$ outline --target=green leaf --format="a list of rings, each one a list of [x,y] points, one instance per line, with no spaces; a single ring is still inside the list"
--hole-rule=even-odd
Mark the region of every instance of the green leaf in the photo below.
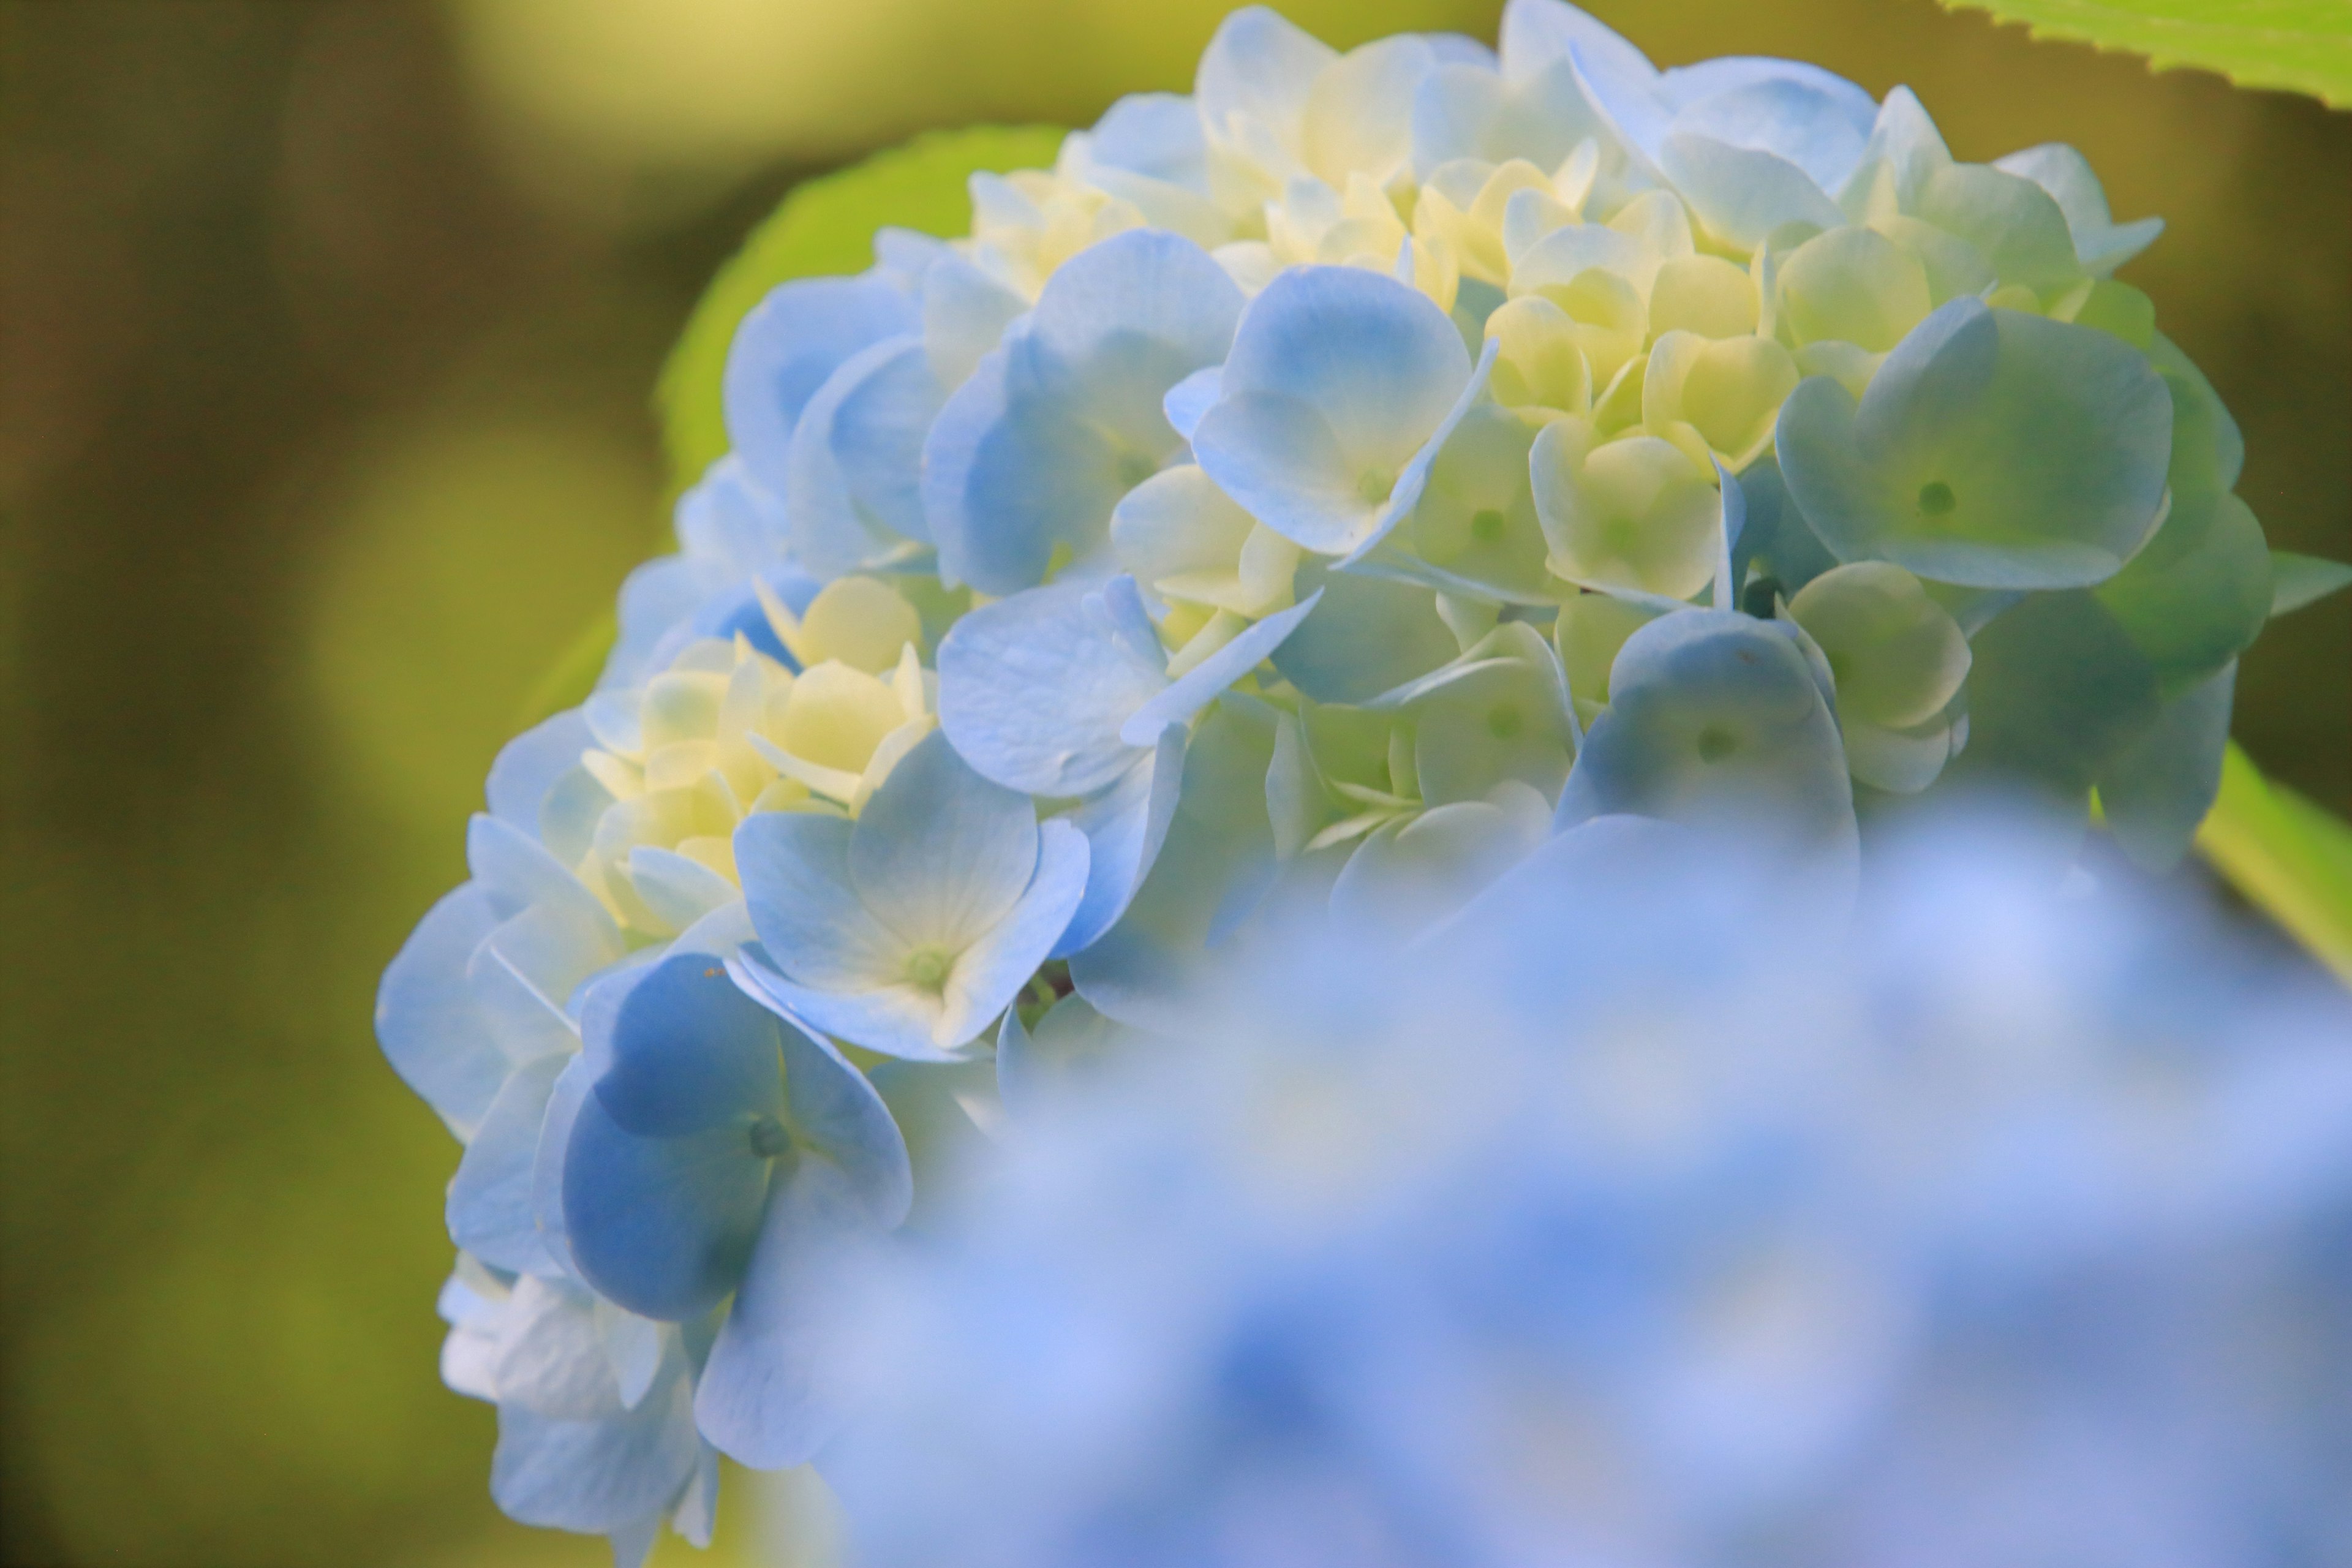
[[[2198,834],[2198,847],[2242,894],[2266,913],[2347,984],[2352,984],[2352,826],[2284,786],[2266,781],[2245,753],[2233,743],[2226,752],[2219,798]]]
[[[2352,565],[2317,557],[2275,550],[2271,552],[2273,593],[2269,616],[2275,617],[2304,607],[2352,584]]]
[[[947,237],[966,234],[972,219],[967,181],[973,172],[1051,167],[1065,132],[1052,127],[979,127],[930,133],[838,172],[799,184],[719,272],[697,306],[659,377],[655,398],[676,489],[684,489],[729,448],[721,411],[721,379],[728,349],[740,319],[776,284],[799,277],[858,273],[871,264],[873,234],[880,227],[898,226]]]
[[[2036,37],[2086,42],[2097,47],[2146,55],[2153,69],[2189,67],[2219,72],[2242,88],[2290,89],[2312,95],[2336,108],[2352,107],[2352,7],[2343,0],[1944,0],[1948,7],[1985,10],[2000,21],[2023,23]]]

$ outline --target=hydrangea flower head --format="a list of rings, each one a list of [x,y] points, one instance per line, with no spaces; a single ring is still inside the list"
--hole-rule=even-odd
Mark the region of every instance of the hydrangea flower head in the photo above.
[[[631,574],[598,689],[506,748],[468,839],[470,881],[430,910],[383,978],[378,1031],[391,1061],[467,1146],[449,1194],[453,1382],[501,1405],[500,1499],[524,1518],[612,1534],[627,1568],[664,1518],[703,1528],[711,1445],[754,1464],[816,1453],[836,1412],[803,1308],[831,1288],[813,1239],[887,1233],[936,1190],[943,1148],[1002,1120],[990,1058],[1013,1087],[1139,1032],[1178,1026],[1225,974],[1317,921],[1390,947],[1444,921],[1603,818],[1739,832],[1851,885],[1874,818],[1981,775],[2032,784],[2156,867],[2178,859],[2215,793],[2237,659],[2273,609],[2273,557],[2235,487],[2243,447],[2225,408],[2116,268],[2158,237],[2153,218],[2117,223],[2083,158],[2055,146],[1963,164],[1906,89],[1880,100],[1801,62],[1736,58],[1665,70],[1564,0],[1509,0],[1496,48],[1456,36],[1402,36],[1338,52],[1256,5],[1226,18],[1189,94],[1124,99],[1044,169],[974,176],[967,236],[879,232],[866,273],[783,283],[742,320],[719,389],[731,447],[678,502],[678,551]]]

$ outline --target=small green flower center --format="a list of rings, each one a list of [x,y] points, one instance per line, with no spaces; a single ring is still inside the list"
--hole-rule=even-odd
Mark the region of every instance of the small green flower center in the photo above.
[[[1942,480],[1933,480],[1922,486],[1917,494],[1917,505],[1920,514],[1928,517],[1942,517],[1951,512],[1956,505],[1956,497],[1950,486]]]
[[[1720,726],[1710,725],[1701,730],[1696,740],[1697,754],[1703,762],[1709,763],[1718,763],[1731,755],[1738,747],[1738,738],[1729,730]]]
[[[759,1158],[772,1159],[780,1156],[791,1149],[792,1140],[789,1131],[778,1119],[772,1116],[762,1116],[751,1123],[749,1130],[749,1141],[752,1152]]]
[[[936,992],[941,990],[953,964],[952,956],[939,948],[920,948],[909,955],[905,965],[905,979],[910,984],[921,989]]]
[[[1495,543],[1502,538],[1506,529],[1506,518],[1500,510],[1494,509],[1484,509],[1475,513],[1471,519],[1470,531],[1474,539],[1485,543]]]
[[[1491,735],[1497,740],[1509,740],[1520,734],[1524,721],[1521,712],[1514,706],[1499,705],[1490,710],[1486,718],[1486,726]]]
[[[1116,472],[1119,483],[1123,489],[1132,489],[1154,475],[1158,469],[1158,465],[1152,458],[1141,452],[1129,451],[1118,458],[1116,464]]]
[[[1366,471],[1360,477],[1358,490],[1360,497],[1367,503],[1378,504],[1387,500],[1395,483],[1394,476],[1374,469]]]

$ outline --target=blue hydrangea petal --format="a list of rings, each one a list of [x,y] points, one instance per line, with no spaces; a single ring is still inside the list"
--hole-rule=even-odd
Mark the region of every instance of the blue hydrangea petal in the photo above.
[[[1315,78],[1339,58],[1337,52],[1264,5],[1251,5],[1233,12],[1217,27],[1196,68],[1193,98],[1203,125],[1212,138],[1225,137],[1234,116],[1245,116],[1286,141],[1295,139]]]
[[[1331,889],[1332,917],[1350,929],[1393,938],[1429,929],[1464,906],[1548,835],[1549,803],[1531,792],[1525,797],[1531,809],[1515,811],[1484,801],[1460,801],[1433,807],[1401,823],[1377,829],[1349,858]]]
[[[793,1021],[867,1049],[913,1061],[959,1060],[955,1047],[964,1042],[934,1043],[944,1010],[940,999],[905,983],[869,983],[870,988],[854,991],[823,990],[798,984],[763,961],[758,950],[749,949],[731,963],[740,984]]]
[[[552,1087],[571,1058],[553,1055],[517,1069],[501,1088],[466,1151],[449,1187],[446,1213],[452,1241],[494,1268],[520,1274],[548,1274],[559,1271],[541,1236],[532,1203],[532,1182],[539,1140]]]
[[[913,1176],[906,1142],[875,1086],[827,1041],[789,1026],[782,1030],[788,1127],[797,1145],[833,1162],[848,1178],[866,1206],[869,1222],[887,1230],[904,1221],[913,1199]]]
[[[955,748],[983,777],[1030,795],[1061,797],[1087,796],[1117,781],[1135,761],[1132,748],[1118,739],[1122,725],[1168,684],[1150,624],[1132,600],[1129,594],[1093,593],[1065,586],[1031,590],[966,614],[941,642],[938,654],[940,724]]]
[[[469,882],[442,898],[420,921],[385,971],[378,988],[374,1027],[382,1049],[397,1074],[461,1137],[469,1136],[486,1113],[513,1066],[477,1007],[466,976],[469,959],[498,922],[487,892]]]
[[[1781,472],[1812,531],[1841,560],[1886,559],[1930,580],[1992,589],[2070,588],[2103,581],[2138,550],[2159,521],[2171,445],[2171,401],[2165,384],[2137,351],[2105,332],[1996,309],[1962,298],[1935,310],[1892,351],[1859,404],[1827,377],[1802,383],[1783,406],[1775,435]]]
[[[768,1195],[772,1163],[754,1151],[744,1121],[677,1137],[646,1137],[629,1133],[614,1120],[596,1093],[582,1100],[574,1116],[562,1173],[562,1205],[572,1259],[590,1285],[633,1313],[666,1321],[689,1320],[717,1305],[734,1288],[750,1251]]]
[[[1265,524],[1307,548],[1333,555],[1351,552],[1382,531],[1407,469],[1456,411],[1475,368],[1457,329],[1433,301],[1391,277],[1346,267],[1301,267],[1286,271],[1249,303],[1224,368],[1219,403],[1203,415],[1192,437],[1196,459],[1223,490]]]
[[[1181,725],[1171,725],[1161,731],[1156,746],[1108,789],[1081,805],[1067,820],[1087,837],[1089,855],[1087,889],[1050,957],[1066,957],[1088,946],[1123,913],[1158,855],[1177,805],[1187,732]]]
[[[1784,830],[1790,840],[1847,859],[1857,846],[1850,782],[1836,724],[1810,662],[1781,623],[1762,621],[1734,612],[1691,610],[1663,616],[1635,630],[1620,652],[1611,675],[1611,704],[1587,732],[1559,804],[1556,823],[1562,828],[1604,815],[1634,814],[1683,822],[1747,821]]]
[[[1057,542],[1086,557],[1100,546],[1117,500],[1181,447],[1161,407],[1169,388],[1224,356],[1243,302],[1238,287],[1198,245],[1163,231],[1139,229],[1114,236],[1080,253],[1053,274],[1032,313],[1008,331],[1003,347],[988,356],[943,407],[922,454],[924,500],[944,574],[991,594],[1008,595],[1039,583]]]
[[[565,1062],[550,1092],[533,1163],[530,1199],[541,1242],[550,1256],[570,1276],[580,1279],[580,1270],[572,1256],[562,1205],[563,1180],[571,1147],[571,1137],[583,1105],[593,1097],[594,1083],[600,1070],[583,1053],[576,1053]]]
[[[2167,699],[2145,733],[2125,747],[2102,771],[2097,788],[2107,829],[2134,862],[2151,871],[2170,870],[2187,855],[2198,830],[2218,795],[2232,706],[2237,664],[2233,660],[2190,689]]]
[[[1844,216],[1835,203],[1799,165],[1772,152],[1734,145],[1677,131],[1667,135],[1658,153],[1661,167],[1689,203],[1700,224],[1721,243],[1750,250],[1784,225],[1801,222],[1825,229],[1842,225]]]
[[[1262,898],[1278,869],[1265,800],[1265,779],[1274,756],[1276,713],[1263,702],[1229,694],[1203,719],[1186,754],[1178,808],[1160,853],[1125,914],[1099,941],[1070,958],[1071,973],[1078,992],[1105,1016],[1144,1029],[1179,1018],[1182,1001],[1215,968],[1211,939],[1236,924]]]
[[[641,844],[630,849],[627,859],[629,883],[644,904],[673,931],[682,931],[738,897],[735,885],[719,873],[683,854]]]
[[[943,394],[963,384],[987,355],[1000,344],[1009,326],[1028,309],[1028,301],[968,259],[949,251],[933,261],[922,276],[922,337],[932,372]]]
[[[1184,723],[1242,678],[1279,650],[1284,642],[1314,611],[1319,601],[1319,591],[1290,607],[1254,623],[1151,699],[1122,725],[1119,738],[1130,746],[1150,746],[1169,726]]]
[[[805,1464],[831,1436],[840,1419],[838,1394],[827,1384],[829,1342],[821,1331],[825,1280],[837,1274],[842,1250],[872,1225],[866,1204],[846,1173],[821,1156],[798,1157],[769,1205],[731,1309],[713,1344],[694,1397],[695,1420],[703,1436],[730,1457],[756,1468],[773,1469]]]
[[[1598,67],[1613,68],[1615,73],[1641,82],[1654,80],[1658,74],[1640,50],[1601,21],[1563,0],[1507,0],[1500,20],[1498,58],[1501,76],[1514,84],[1528,81],[1572,64],[1571,52],[1580,50]]]
[[[959,955],[944,986],[944,1011],[933,1032],[932,1045],[943,1050],[968,1043],[1009,1005],[1060,940],[1079,906],[1087,884],[1089,852],[1086,836],[1065,821],[1046,821],[1039,830],[1035,876],[1013,910]]]
[[[519,1407],[501,1406],[491,1474],[491,1494],[502,1511],[521,1523],[591,1533],[628,1532],[667,1509],[693,1473],[701,1446],[691,1417],[689,1384],[681,1376],[660,1396],[621,1416],[574,1421],[541,1415]]]
[[[920,329],[919,307],[907,293],[883,278],[869,275],[851,278],[818,278],[793,280],[776,288],[744,317],[732,341],[722,378],[723,414],[732,447],[764,484],[780,494],[784,487],[791,435],[805,405],[840,364],[872,342]]]
[[[1437,595],[1430,588],[1360,570],[1328,573],[1315,580],[1303,571],[1300,582],[1318,581],[1316,609],[1271,656],[1276,671],[1317,702],[1361,703],[1440,668],[1459,656],[1460,643],[1437,612]]]
[[[746,578],[782,563],[789,547],[788,521],[777,498],[753,478],[740,458],[731,452],[712,463],[698,481],[680,497],[675,510],[675,528],[685,558],[698,564],[707,563],[730,578]]]
[[[578,764],[582,755],[593,743],[583,715],[573,708],[546,720],[507,742],[492,763],[485,788],[491,815],[535,837],[541,834],[541,805],[558,779]]]
[[[1017,1122],[1040,1114],[1040,1101],[1087,1064],[1106,1055],[1137,1033],[1098,1014],[1085,998],[1072,994],[1057,1000],[1040,1019],[1034,1034],[1023,1026],[1017,1010],[1008,1008],[997,1037],[996,1071],[999,1094],[1008,1115]]]
[[[1991,164],[1995,169],[2032,181],[2051,195],[2063,214],[2082,268],[2092,276],[2106,276],[2147,247],[2161,235],[2165,221],[2155,216],[2120,225],[2115,224],[2102,185],[2088,163],[2075,148],[2061,143],[2047,143],[2000,157]]]
[[[789,452],[784,496],[797,562],[822,577],[830,578],[903,560],[930,541],[920,492],[919,469],[923,444],[945,398],[920,338],[910,333],[872,345],[844,363],[809,401],[794,430]]]
[[[734,847],[751,923],[771,957],[797,984],[828,989],[860,989],[894,979],[905,955],[905,942],[877,921],[858,897],[849,871],[853,825],[836,818],[801,813],[759,813],[746,819],[735,833]]]
[[[982,777],[956,752],[946,735],[934,731],[900,760],[866,805],[851,837],[846,862],[852,886],[871,913],[908,946],[939,946],[953,952],[1003,919],[1026,889],[1038,859],[1038,826],[1028,796]]]
[[[1671,134],[1701,137],[1727,147],[1768,153],[1797,170],[1818,193],[1838,192],[1863,157],[1878,114],[1878,105],[1860,88],[1820,68],[1796,61],[1731,58],[1667,71],[1660,88],[1679,105]]]
[[[1202,368],[1171,386],[1162,399],[1162,412],[1180,438],[1190,443],[1200,419],[1222,395],[1223,367],[1221,363]]]
[[[601,1108],[625,1131],[642,1137],[671,1138],[746,1121],[778,1109],[782,1096],[781,1031],[774,1016],[734,986],[722,963],[708,954],[684,953],[667,958],[643,973],[614,1008],[604,1053],[609,1065],[595,1085]]]

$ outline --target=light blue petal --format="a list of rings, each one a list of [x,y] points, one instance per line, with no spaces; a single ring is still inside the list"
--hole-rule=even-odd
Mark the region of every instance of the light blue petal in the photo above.
[[[446,1214],[450,1236],[456,1245],[495,1268],[513,1273],[540,1275],[559,1272],[541,1237],[532,1204],[532,1179],[539,1141],[550,1094],[570,1058],[553,1055],[517,1069],[501,1089],[467,1148],[448,1190]]]
[[[531,1203],[542,1243],[549,1254],[572,1278],[581,1277],[571,1253],[562,1205],[563,1180],[570,1152],[572,1134],[583,1105],[592,1098],[598,1069],[583,1052],[570,1058],[553,1084],[542,1124],[532,1171]]]
[[[1265,802],[1265,778],[1273,760],[1276,714],[1263,702],[1229,695],[1203,719],[1186,754],[1178,809],[1160,854],[1124,916],[1100,940],[1070,959],[1072,977],[1080,994],[1106,1016],[1139,1027],[1181,1026],[1184,999],[1217,970],[1210,942],[1254,909],[1278,869]]]
[[[1170,387],[1224,356],[1243,304],[1239,288],[1197,244],[1160,230],[1139,229],[1117,235],[1079,253],[1052,276],[1032,313],[949,399],[922,453],[923,495],[944,574],[992,594],[1009,595],[1040,582],[1054,544],[1064,543],[1083,557],[1100,545],[1117,500],[1181,447],[1161,406]]]
[[[780,1108],[783,1090],[780,1052],[783,1032],[772,1014],[737,989],[720,963],[707,954],[671,955],[646,973],[627,993],[615,1012],[607,1047],[610,1064],[595,1084],[599,1105],[623,1131],[641,1137],[674,1138],[725,1125],[740,1126]]]
[[[1009,1116],[1024,1121],[1042,1113],[1042,1103],[1066,1079],[1115,1050],[1136,1033],[1103,1016],[1082,996],[1073,994],[1061,997],[1040,1019],[1034,1035],[1022,1026],[1017,1010],[1008,1009],[998,1036],[996,1064],[999,1092]]]
[[[1153,745],[1166,728],[1185,723],[1235,682],[1270,658],[1312,613],[1319,601],[1319,591],[1294,605],[1255,623],[1202,661],[1136,711],[1120,729],[1120,739],[1138,748]]]
[[[1223,137],[1231,116],[1243,113],[1278,133],[1288,131],[1304,112],[1309,88],[1319,70],[1338,58],[1338,53],[1264,5],[1251,5],[1231,13],[1218,27],[1197,67],[1193,97],[1202,122],[1212,136]]]
[[[919,483],[922,447],[945,397],[919,337],[909,333],[872,345],[845,362],[809,401],[794,430],[787,461],[785,497],[795,556],[808,570],[827,578],[894,563],[930,540]]]
[[[899,761],[866,805],[852,835],[846,859],[851,881],[868,910],[907,944],[958,951],[1008,914],[1027,886],[1038,858],[1038,830],[1034,809],[1027,795],[982,778],[959,755],[944,733],[933,731]]]
[[[960,954],[946,981],[945,1011],[932,1036],[932,1045],[944,1050],[974,1039],[1012,1002],[1064,935],[1087,889],[1089,853],[1087,837],[1066,821],[1045,822],[1040,830],[1035,876],[1010,913]]]
[[[903,1222],[913,1200],[913,1178],[906,1143],[876,1087],[827,1041],[789,1026],[782,1030],[788,1125],[797,1146],[833,1162],[848,1178],[873,1225],[887,1230]]]
[[[649,909],[673,930],[687,930],[714,910],[737,900],[736,885],[704,864],[674,851],[642,844],[630,849],[627,863],[630,884]]]
[[[502,1048],[518,1064],[547,1053],[573,1049],[575,1033],[567,1005],[581,984],[626,952],[602,921],[583,921],[578,909],[537,904],[502,923],[482,942],[467,965],[467,982]]]
[[[1614,68],[1616,73],[1642,83],[1654,82],[1658,73],[1638,48],[1594,17],[1563,0],[1507,0],[1500,21],[1498,58],[1500,72],[1507,82],[1525,82],[1571,62],[1571,51],[1580,49],[1598,65]]]
[[[729,963],[740,985],[793,1021],[869,1050],[917,1061],[953,1061],[960,1040],[942,1047],[933,1041],[944,1011],[940,999],[906,984],[893,984],[863,990],[823,990],[799,984],[772,967],[756,946]]]
[[[461,1138],[472,1135],[513,1067],[477,1008],[467,979],[467,962],[498,921],[487,892],[469,882],[442,898],[417,925],[384,973],[376,996],[375,1028],[379,1044],[396,1072]]]
[[[1660,92],[1658,72],[1638,51],[1620,51],[1580,39],[1570,42],[1568,51],[1578,87],[1636,168],[1664,182],[1665,177],[1657,163],[1657,154],[1672,124],[1673,113]]]
[[[944,578],[994,595],[1012,595],[1041,582],[1055,543],[1067,543],[1076,551],[1089,541],[1089,525],[1098,512],[1104,523],[1124,489],[1118,454],[1102,433],[1056,409],[1041,416],[1015,406],[1007,388],[1007,350],[990,353],[946,402],[925,443],[921,461],[925,511]]]
[[[849,1178],[829,1161],[814,1156],[799,1159],[782,1180],[762,1222],[738,1293],[705,1365],[695,1397],[695,1419],[703,1436],[728,1456],[759,1469],[782,1468],[807,1463],[831,1436],[840,1420],[840,1394],[826,1379],[839,1360],[823,1329],[831,1297],[824,1287],[840,1274],[844,1249],[873,1226],[865,1203]]]
[[[906,943],[877,921],[856,892],[848,869],[853,825],[836,818],[803,813],[760,813],[749,817],[738,827],[733,844],[751,923],[772,961],[795,983],[824,989],[865,988],[900,966]]]
[[[1088,594],[1070,586],[1032,590],[969,613],[944,637],[938,651],[940,725],[958,752],[983,776],[1010,788],[1045,796],[1075,797],[1090,795],[1118,779],[1134,762],[1134,750],[1118,738],[1127,721],[1168,684],[1149,621],[1128,607],[1129,595]]]
[[[746,578],[782,562],[789,545],[787,521],[778,499],[752,477],[740,457],[730,453],[709,465],[700,480],[680,497],[674,513],[674,525],[684,554],[697,562],[710,563],[732,578]]]
[[[1198,110],[1191,98],[1171,92],[1132,93],[1117,100],[1096,123],[1090,134],[1093,157],[1101,163],[1192,189],[1206,190],[1206,148]]]
[[[2158,520],[2170,450],[2172,402],[2164,382],[2136,350],[2107,333],[1960,300],[1931,312],[1889,355],[1859,405],[1825,377],[1803,383],[1783,405],[1775,435],[1782,475],[1811,529],[1842,560],[1886,559],[1932,581],[2000,590],[2087,586],[2113,574],[2147,540]],[[1941,491],[1941,505],[1932,513],[1924,503],[1931,489]]]
[[[538,842],[534,833],[488,815],[477,814],[469,820],[467,849],[470,874],[488,895],[502,919],[532,905],[559,909],[593,926],[603,907],[592,893]],[[617,942],[617,926],[612,931]]]
[[[1559,805],[1556,822],[1562,829],[1600,816],[1633,814],[1686,823],[1727,823],[1779,829],[1790,844],[1850,859],[1856,843],[1848,772],[1836,725],[1805,656],[1782,624],[1731,612],[1692,610],[1661,616],[1636,629],[1620,652],[1611,677],[1611,704],[1587,733]]]
[[[1158,855],[1177,804],[1187,731],[1173,724],[1161,731],[1156,747],[1104,792],[1082,805],[1068,820],[1087,837],[1089,854],[1087,889],[1069,923],[1049,957],[1066,957],[1088,946],[1123,913]]]
[[[1028,301],[968,260],[949,251],[931,262],[922,278],[923,341],[935,376],[942,391],[950,391],[969,378],[984,357],[998,346],[1011,324],[1028,309]]]
[[[780,285],[745,316],[730,345],[722,384],[725,420],[732,446],[765,485],[782,494],[791,436],[804,406],[838,366],[860,350],[887,337],[918,331],[919,324],[918,306],[906,293],[882,278],[806,278]]]
[[[1164,450],[1173,434],[1162,408],[1169,391],[1197,372],[1226,360],[1245,299],[1228,273],[1200,245],[1164,231],[1139,228],[1113,236],[1078,253],[1055,270],[1040,294],[1018,363],[1038,390],[1085,400],[1071,411],[1107,426],[1129,442]]]
[[[1793,168],[1819,193],[1840,191],[1863,155],[1879,108],[1861,89],[1815,67],[1790,61],[1733,58],[1668,71],[1661,80],[1665,94],[1682,104],[1668,137],[1691,134],[1732,148],[1769,153]]]
[[[2108,829],[2133,862],[2150,871],[2168,871],[2187,855],[2198,828],[2217,798],[2229,730],[2237,666],[2234,660],[2200,683],[2165,702],[2149,729],[2111,761],[2098,781],[2099,798]]]
[[[590,1286],[630,1311],[663,1321],[684,1321],[710,1310],[734,1288],[749,1255],[768,1195],[772,1163],[754,1151],[747,1125],[733,1123],[679,1137],[640,1137],[621,1129],[593,1093],[576,1110],[563,1165],[562,1204],[572,1259]]]
[[[1658,154],[1662,169],[1688,201],[1701,226],[1718,240],[1743,250],[1753,249],[1776,229],[1795,222],[1827,229],[1842,225],[1844,216],[1833,200],[1799,165],[1769,151],[1742,147],[1678,130],[1668,134]]]
[[[1170,389],[1163,399],[1163,414],[1179,437],[1189,443],[1201,418],[1221,395],[1223,368],[1221,364],[1208,366],[1191,374]]]
[[[1529,821],[1483,801],[1465,801],[1436,806],[1403,823],[1376,830],[1349,858],[1330,890],[1332,916],[1349,930],[1395,938],[1426,931],[1461,908],[1545,837],[1546,820],[1541,815]]]
[[[1355,549],[1381,532],[1406,470],[1456,411],[1475,369],[1459,332],[1433,301],[1396,279],[1350,267],[1299,267],[1284,272],[1248,305],[1224,367],[1220,401],[1202,416],[1192,437],[1196,459],[1225,492],[1269,527],[1309,549],[1337,555]]]
[[[490,769],[486,790],[490,815],[535,837],[541,835],[541,804],[558,779],[578,764],[583,752],[593,744],[583,714],[576,708],[555,715],[509,741],[499,753]]]
[[[679,1376],[631,1412],[593,1420],[568,1420],[539,1415],[518,1407],[501,1406],[491,1474],[491,1494],[502,1510],[521,1523],[593,1533],[626,1531],[669,1508],[693,1474],[701,1446],[692,1420],[689,1383]]]
[[[1320,574],[1302,570],[1298,584],[1316,584],[1316,608],[1271,656],[1276,671],[1318,703],[1361,703],[1445,665],[1459,655],[1460,644],[1436,611],[1436,594],[1431,589],[1357,570]]]

